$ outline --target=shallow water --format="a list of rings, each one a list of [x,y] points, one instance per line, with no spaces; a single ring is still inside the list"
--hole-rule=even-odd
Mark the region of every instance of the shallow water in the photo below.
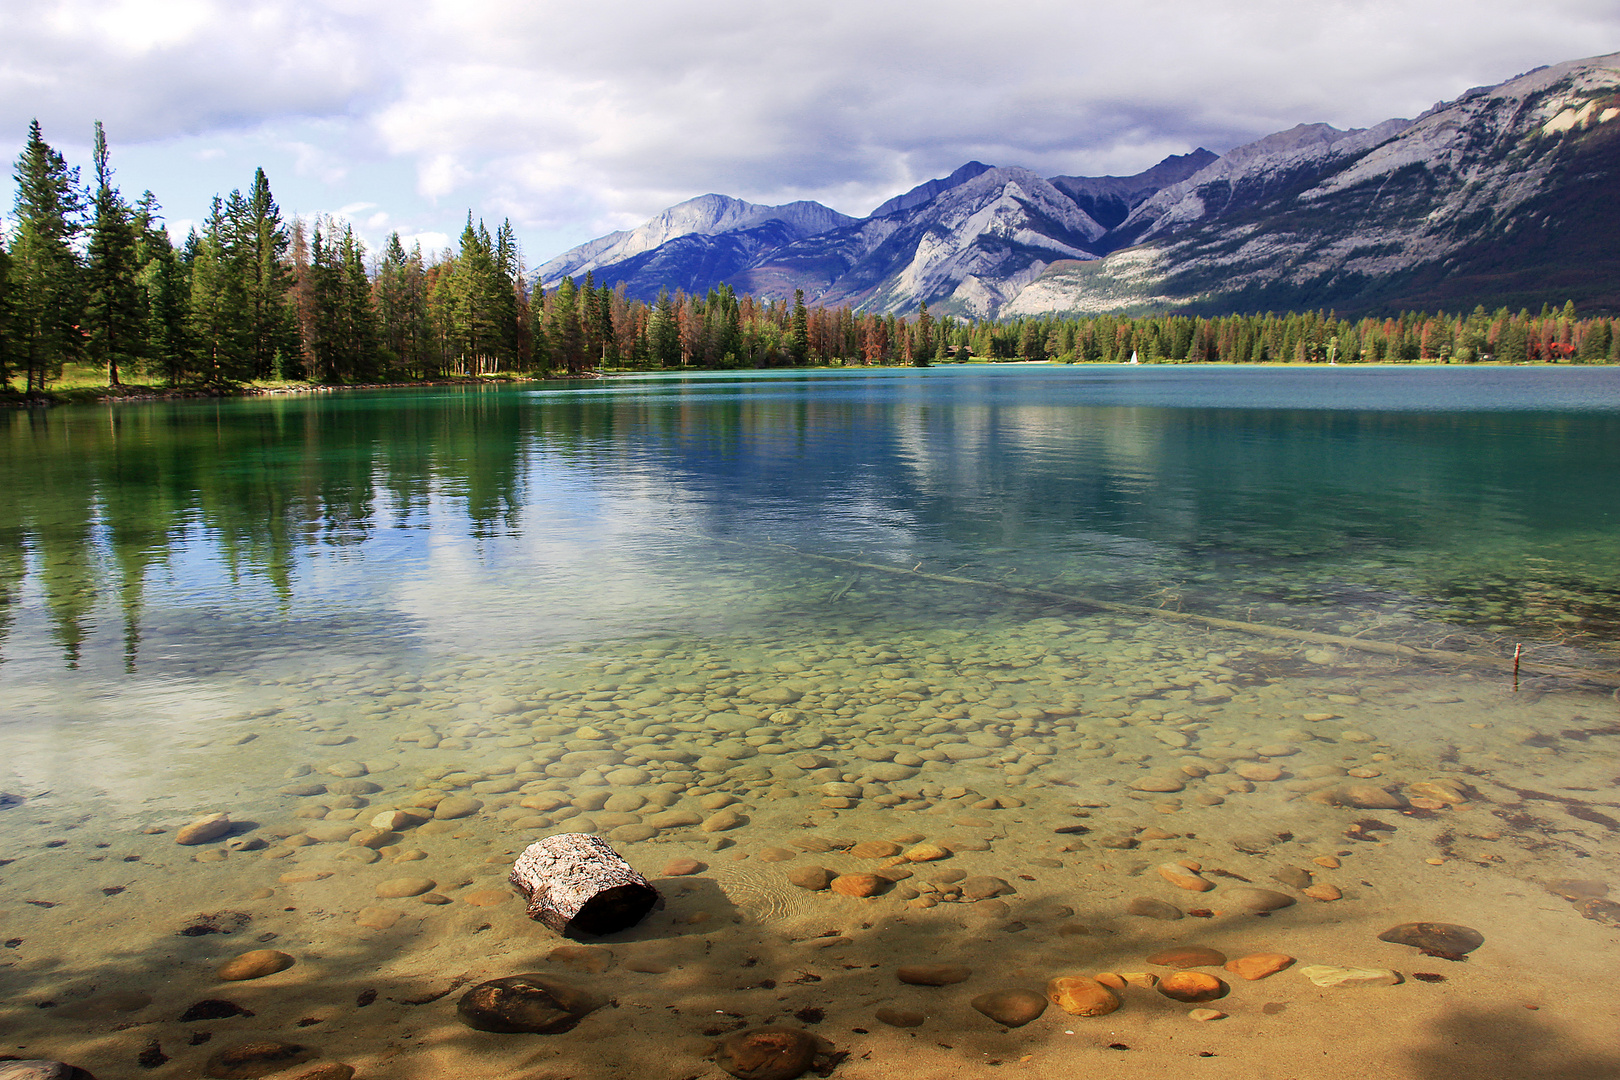
[[[1170,1074],[1205,1052],[1209,1076],[1338,1076],[1352,1059],[1387,1076],[1605,1075],[1620,1068],[1607,1026],[1617,1001],[1598,964],[1620,921],[1601,889],[1619,880],[1615,629],[1620,621],[1620,372],[1603,369],[1015,367],[641,379],[539,389],[442,389],[13,412],[1,418],[0,788],[25,800],[0,811],[0,1018],[16,1054],[72,1060],[102,1075],[200,1076],[214,1051],[257,1036],[300,1043],[367,1076],[720,1076],[706,1056],[719,1034],[772,1021],[809,1027],[847,1053],[839,1077],[967,1075],[993,1061],[1031,1072],[1106,1067]],[[1047,1014],[1009,1032],[968,1007],[973,995],[1068,974],[1151,970],[1146,955],[1175,942],[1401,972],[1401,985],[1323,990],[1291,969],[1252,983],[1231,974],[1219,1022],[1193,1023],[1187,1006],[1134,986],[1106,1019]],[[525,914],[504,876],[526,843],[573,830],[601,833],[666,895],[665,908],[583,960]],[[564,1036],[488,1035],[455,1021],[460,987],[523,971],[549,971],[618,1000]],[[1375,935],[1416,920],[1466,923],[1487,939],[1465,962],[1430,959]],[[794,886],[789,875],[816,866],[895,879],[868,900]],[[256,947],[287,951],[293,967],[251,982],[218,982],[219,962]],[[943,958],[971,966],[969,981],[936,989],[898,983],[896,965]],[[1266,917],[1233,906],[1242,879],[1295,900]],[[216,811],[236,824],[215,842],[176,845],[178,829]],[[1211,891],[1178,889],[1154,866],[1186,860],[1204,866]],[[189,1004],[226,997],[255,1015],[180,1022]],[[1446,663],[1365,650],[1368,641],[1447,651]],[[1165,922],[1128,913],[1142,897],[1195,914]],[[416,812],[397,832],[351,838],[391,809]],[[428,878],[426,895],[378,898],[381,881]],[[433,817],[446,796],[478,800],[467,816]],[[915,1028],[876,1020],[878,1008],[921,1013]],[[904,858],[920,842],[948,850],[939,862]],[[1246,633],[1175,615],[1255,623]],[[702,870],[663,877],[683,857]]]

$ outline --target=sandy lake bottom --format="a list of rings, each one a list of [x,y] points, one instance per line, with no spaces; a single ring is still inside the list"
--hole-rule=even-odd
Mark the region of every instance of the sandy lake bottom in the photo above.
[[[0,812],[3,1053],[72,1062],[100,1077],[203,1077],[220,1051],[265,1040],[304,1048],[291,1066],[253,1075],[384,1078],[719,1078],[716,1044],[736,1029],[788,1024],[830,1042],[832,1075],[849,1079],[1090,1075],[1230,1078],[1594,1078],[1620,1075],[1614,950],[1620,934],[1615,776],[1620,714],[1609,692],[1543,683],[1514,692],[1504,679],[1114,615],[962,612],[956,619],[784,623],[775,637],[650,637],[535,656],[454,654],[402,671],[391,661],[327,656],[317,674],[297,653],[179,695],[159,685],[72,702],[74,723],[35,724],[8,741],[11,764],[49,789]],[[663,893],[664,905],[636,928],[600,940],[568,941],[530,919],[506,873],[527,843],[563,831],[601,834]],[[608,1002],[562,1034],[493,1034],[459,1022],[455,1003],[478,982],[532,971],[563,980]],[[1117,1012],[1087,1018],[1057,1008],[1010,1029],[971,1006],[978,995],[1101,972],[1124,975]],[[1253,981],[1203,956],[1226,993],[1202,1004],[1171,1000],[1152,985],[1177,969],[1148,959],[1171,946],[1205,946],[1229,959],[1282,953],[1294,963]],[[1427,954],[1377,935],[1410,922],[1461,924],[1484,937],[1462,960]],[[255,949],[286,953],[292,965],[251,980],[221,981],[220,966]],[[180,829],[210,813],[228,813],[231,831],[204,844],[177,844]],[[908,964],[966,967],[967,978],[936,987],[900,981]],[[1373,969],[1348,985],[1317,985],[1321,968]]]

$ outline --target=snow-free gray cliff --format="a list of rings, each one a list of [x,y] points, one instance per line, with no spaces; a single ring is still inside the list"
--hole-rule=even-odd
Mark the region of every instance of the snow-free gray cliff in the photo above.
[[[624,282],[630,295],[651,301],[662,288],[701,292],[727,282],[739,291],[786,300],[802,288],[809,303],[904,313],[926,301],[938,311],[985,317],[1173,308],[1206,311],[1331,307],[1347,313],[1375,309],[1541,303],[1572,298],[1589,308],[1620,309],[1620,209],[1612,196],[1620,155],[1620,54],[1546,67],[1436,106],[1418,118],[1347,131],[1308,123],[1217,155],[1201,149],[1130,177],[1042,177],[1028,170],[972,163],[888,201],[864,219],[851,219],[813,202],[770,208],[710,194],[673,207],[637,229],[592,241],[543,265],[537,278],[545,287],[589,270],[600,285]]]

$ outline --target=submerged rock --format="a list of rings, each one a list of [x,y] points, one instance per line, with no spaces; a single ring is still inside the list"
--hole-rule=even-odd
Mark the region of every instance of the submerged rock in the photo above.
[[[217,839],[230,831],[233,825],[226,813],[215,813],[195,820],[183,827],[176,833],[175,840],[177,844],[190,846],[202,844]]]
[[[1316,985],[1325,988],[1388,985],[1395,985],[1401,982],[1401,977],[1392,970],[1371,968],[1343,968],[1326,965],[1308,965],[1299,969],[1300,973]]]
[[[1415,947],[1426,955],[1453,960],[1460,960],[1484,943],[1484,937],[1477,930],[1456,924],[1415,922],[1395,926],[1379,934],[1378,940]]]
[[[1070,1014],[1081,1016],[1099,1016],[1111,1013],[1120,1007],[1121,1002],[1114,990],[1095,979],[1082,976],[1060,976],[1049,981],[1046,992],[1048,1000]]]
[[[216,1080],[254,1080],[308,1060],[316,1055],[315,1051],[303,1045],[272,1040],[260,1040],[221,1049],[209,1058],[205,1068],[205,1075]]]
[[[792,1080],[815,1066],[818,1056],[831,1057],[832,1045],[804,1030],[784,1027],[758,1027],[735,1032],[724,1039],[715,1055],[716,1065],[740,1080]]]
[[[220,966],[217,971],[217,977],[223,981],[243,981],[256,979],[285,970],[294,965],[295,959],[289,954],[275,950],[263,949],[244,953]]]
[[[1190,1003],[1199,1003],[1217,999],[1226,995],[1228,987],[1224,981],[1207,973],[1187,970],[1169,973],[1158,980],[1157,988],[1160,993],[1175,1000]]]
[[[475,1029],[488,1032],[554,1034],[571,1030],[581,1018],[603,1005],[603,1001],[577,987],[538,973],[527,973],[481,983],[467,991],[458,1002],[457,1013],[462,1022]]]
[[[969,1003],[974,1009],[994,1021],[1010,1028],[1022,1026],[1040,1017],[1044,1012],[1048,1003],[1047,998],[1037,991],[1021,988],[1015,988],[989,992],[976,996]]]

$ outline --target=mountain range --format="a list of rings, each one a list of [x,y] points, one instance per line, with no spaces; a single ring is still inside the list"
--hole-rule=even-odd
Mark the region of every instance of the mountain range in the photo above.
[[[547,288],[589,271],[600,285],[624,282],[629,295],[651,301],[663,289],[702,293],[723,283],[757,296],[789,299],[801,288],[808,303],[882,312],[910,312],[926,301],[936,312],[985,317],[1175,310],[1204,312],[1332,308],[1344,314],[1413,309],[1533,306],[1572,299],[1588,312],[1620,310],[1620,203],[1613,197],[1620,174],[1620,53],[1545,67],[1436,105],[1414,120],[1395,119],[1361,130],[1306,123],[1218,155],[1201,148],[1129,177],[1041,176],[1027,169],[971,163],[881,204],[867,218],[851,218],[812,201],[769,207],[711,193],[672,207],[635,230],[611,234],[566,252],[539,268],[536,279]]]

